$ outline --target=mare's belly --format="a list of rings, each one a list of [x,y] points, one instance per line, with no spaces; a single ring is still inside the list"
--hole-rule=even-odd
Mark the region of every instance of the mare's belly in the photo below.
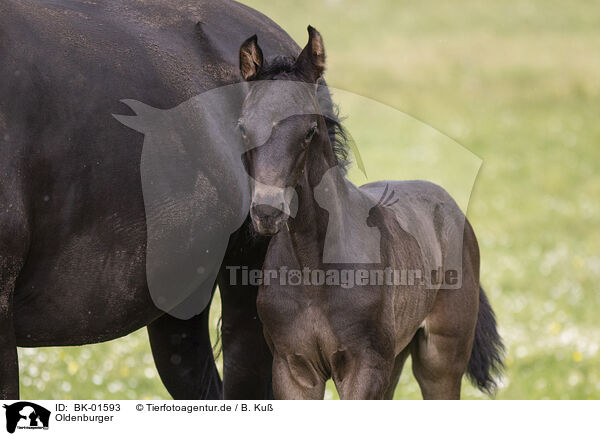
[[[39,268],[30,268],[19,278],[14,298],[14,322],[18,345],[28,347],[78,345],[100,342],[117,338],[132,332],[144,326],[163,313],[153,304],[147,287],[145,273],[145,263],[134,255],[117,257],[106,256],[103,262],[93,262],[90,253],[81,253],[83,256],[73,256],[69,262],[54,257],[45,262],[38,262]]]

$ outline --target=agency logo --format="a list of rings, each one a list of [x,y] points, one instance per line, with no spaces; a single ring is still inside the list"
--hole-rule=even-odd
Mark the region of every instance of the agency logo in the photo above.
[[[51,412],[43,407],[34,403],[21,401],[10,405],[4,405],[6,417],[6,429],[10,434],[14,433],[16,429],[48,429]]]

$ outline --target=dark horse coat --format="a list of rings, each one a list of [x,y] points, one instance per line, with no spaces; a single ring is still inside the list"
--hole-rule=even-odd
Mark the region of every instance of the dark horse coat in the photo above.
[[[479,283],[479,248],[472,228],[451,196],[437,185],[422,181],[379,181],[358,188],[345,178],[344,157],[328,135],[328,116],[321,113],[318,90],[325,66],[325,49],[320,33],[309,25],[309,41],[297,59],[281,57],[265,61],[256,37],[249,38],[240,48],[240,72],[250,85],[239,120],[240,132],[250,149],[244,156],[249,174],[261,183],[254,185],[250,213],[257,232],[273,236],[267,252],[257,306],[273,356],[273,389],[276,399],[322,399],[327,378],[332,378],[342,399],[391,399],[407,356],[411,353],[413,370],[425,399],[459,399],[463,374],[469,375],[479,388],[490,393],[495,387],[494,373],[502,367],[502,345],[492,310]],[[280,119],[292,106],[305,108],[301,114]],[[418,272],[419,280],[400,280],[400,272]],[[384,281],[383,270],[398,272],[397,279]],[[346,277],[352,272],[352,284],[340,277]],[[292,189],[296,196],[280,193]]]
[[[118,122],[110,115],[129,111],[119,100],[130,98],[158,108],[171,108],[206,90],[239,81],[238,48],[247,36],[258,32],[266,52],[294,54],[299,49],[284,31],[258,12],[229,0],[187,1],[150,0],[143,2],[124,0],[90,2],[66,1],[0,0],[0,399],[18,398],[18,371],[16,346],[31,347],[87,344],[114,339],[147,325],[159,373],[172,395],[178,398],[218,398],[224,393],[213,360],[207,325],[208,310],[186,321],[173,318],[155,307],[149,295],[145,265],[147,234],[140,170],[143,136]],[[225,397],[264,397],[270,395],[270,357],[255,309],[256,289],[222,283]],[[265,239],[249,238],[245,227],[232,236],[224,262],[260,268],[266,247]],[[219,205],[208,199],[197,204],[201,210],[218,209]]]

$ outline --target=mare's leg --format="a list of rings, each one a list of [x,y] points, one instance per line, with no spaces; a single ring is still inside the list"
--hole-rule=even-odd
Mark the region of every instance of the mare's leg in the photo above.
[[[222,384],[215,363],[209,335],[209,306],[200,314],[188,320],[181,320],[167,314],[163,315],[148,326],[148,331],[152,350],[156,366],[164,385],[174,399],[221,399],[223,395],[222,390]]]
[[[264,337],[262,324],[258,318],[256,302],[259,287],[248,284],[243,284],[241,275],[231,276],[236,271],[227,267],[240,268],[245,265],[250,270],[262,268],[269,239],[252,237],[249,233],[248,221],[242,228],[232,236],[218,280],[222,303],[222,336],[224,365],[223,369],[224,391],[224,399],[269,399],[273,397],[271,382],[272,372],[272,357]]]
[[[19,384],[18,363],[16,343],[16,338],[13,321],[13,303],[12,305],[14,284],[16,278],[14,274],[9,271],[14,267],[14,263],[10,261],[6,262],[6,258],[0,254],[0,363],[0,400],[18,399],[19,395]]]
[[[424,399],[460,399],[461,381],[467,367],[471,352],[478,309],[476,292],[464,288],[460,290],[444,290],[439,292],[432,312],[426,319],[425,328],[418,331],[412,342],[412,354],[413,372],[419,384]]]
[[[0,190],[0,396],[0,400],[19,399],[19,385],[18,362],[16,344],[16,334],[13,319],[14,309],[13,300],[16,280],[23,266],[29,242],[29,234],[27,228],[26,220],[19,211],[23,210],[23,204],[15,199],[11,192],[10,185],[6,191]]]

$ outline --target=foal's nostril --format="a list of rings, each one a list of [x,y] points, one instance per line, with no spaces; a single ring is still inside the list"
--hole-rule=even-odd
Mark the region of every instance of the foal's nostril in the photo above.
[[[283,206],[281,209],[273,207],[269,205],[260,204],[256,204],[252,206],[252,214],[258,219],[264,220],[267,219],[274,220],[280,217],[284,213],[282,212]]]

